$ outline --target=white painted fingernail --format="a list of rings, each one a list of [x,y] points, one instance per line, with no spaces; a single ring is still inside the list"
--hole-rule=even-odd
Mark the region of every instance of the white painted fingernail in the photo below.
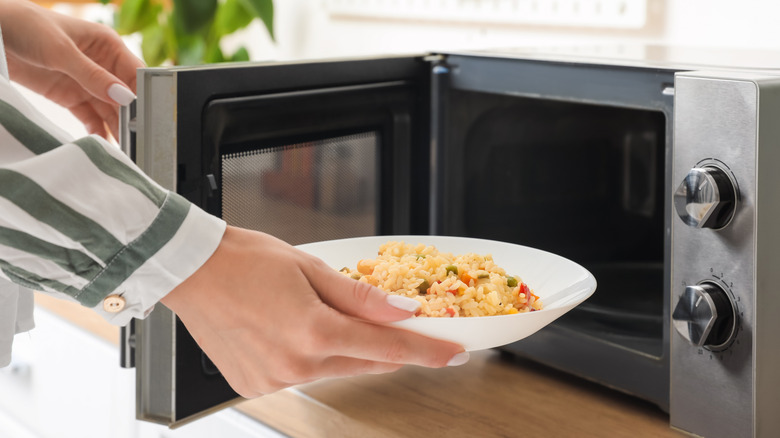
[[[464,351],[455,355],[448,361],[447,366],[459,366],[464,364],[469,361],[470,356],[469,353]]]
[[[118,83],[115,83],[110,86],[108,90],[108,94],[110,98],[119,104],[125,106],[130,104],[136,97],[133,92],[124,86]]]
[[[420,308],[421,303],[414,299],[397,295],[387,295],[387,302],[392,306],[405,311],[411,312],[415,312]]]

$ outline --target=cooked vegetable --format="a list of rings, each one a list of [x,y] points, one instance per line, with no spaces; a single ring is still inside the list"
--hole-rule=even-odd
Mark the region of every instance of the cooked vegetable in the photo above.
[[[539,297],[532,293],[530,289],[527,284],[523,283],[521,283],[520,288],[520,293],[526,294],[525,295],[528,300],[532,297],[536,300],[540,299],[539,298]]]
[[[474,278],[469,275],[469,274],[464,272],[460,277],[460,279],[468,288],[470,285],[472,280],[476,280]]]
[[[429,288],[430,288],[430,284],[427,279],[423,279],[423,281],[418,287],[418,293],[421,294],[426,294]]]
[[[373,273],[374,267],[379,263],[375,260],[362,259],[357,264],[357,270],[364,275],[368,275]]]

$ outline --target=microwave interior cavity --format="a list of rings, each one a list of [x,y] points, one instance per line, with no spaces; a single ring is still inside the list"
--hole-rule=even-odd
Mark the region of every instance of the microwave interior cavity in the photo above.
[[[599,281],[598,293],[559,320],[558,324],[651,356],[663,356],[664,257],[666,120],[663,112],[593,104],[464,91],[451,93],[446,153],[452,157],[445,176],[450,195],[447,199],[448,213],[442,219],[444,233],[506,241],[547,250],[578,262],[592,272]]]

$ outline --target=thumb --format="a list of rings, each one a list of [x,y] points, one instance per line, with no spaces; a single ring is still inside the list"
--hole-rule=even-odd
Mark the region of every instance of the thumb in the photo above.
[[[421,303],[413,299],[397,295],[390,295],[378,288],[367,283],[354,280],[337,272],[320,261],[319,263],[313,263],[303,268],[305,274],[314,289],[326,304],[346,314],[370,321],[382,323],[396,321],[409,318],[419,309]]]

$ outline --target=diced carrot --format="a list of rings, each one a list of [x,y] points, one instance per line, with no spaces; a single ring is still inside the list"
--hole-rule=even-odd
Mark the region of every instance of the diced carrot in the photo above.
[[[375,267],[379,263],[375,260],[362,259],[357,264],[357,270],[364,275],[368,275],[372,274]]]

